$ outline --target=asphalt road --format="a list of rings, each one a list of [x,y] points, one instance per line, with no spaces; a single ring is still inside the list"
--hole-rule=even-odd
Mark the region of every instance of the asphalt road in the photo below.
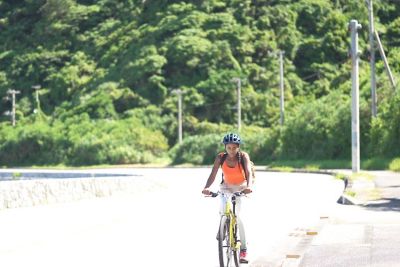
[[[217,243],[215,238],[219,219],[218,210],[219,204],[218,199],[204,198],[201,192],[210,171],[207,167],[197,169],[130,169],[129,172],[144,176],[155,184],[152,190],[133,195],[125,195],[60,204],[13,209],[0,211],[0,266],[14,267],[79,266],[113,266],[120,267],[186,266],[218,267]],[[326,215],[339,197],[343,189],[343,183],[328,175],[258,172],[253,194],[244,200],[242,214],[247,234],[250,266],[279,266],[295,245],[290,237],[300,231],[313,230],[320,222],[321,216]],[[218,182],[214,185],[216,191]]]

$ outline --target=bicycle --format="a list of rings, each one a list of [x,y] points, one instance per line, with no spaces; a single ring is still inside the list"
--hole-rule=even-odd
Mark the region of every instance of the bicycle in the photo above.
[[[228,193],[218,192],[210,192],[210,197],[216,197],[221,194],[226,198],[225,212],[221,217],[217,239],[218,239],[218,243],[219,257],[220,267],[230,267],[233,261],[236,267],[240,267],[239,256],[241,244],[240,240],[238,238],[238,223],[235,209],[236,203],[236,198],[245,195],[243,192]]]

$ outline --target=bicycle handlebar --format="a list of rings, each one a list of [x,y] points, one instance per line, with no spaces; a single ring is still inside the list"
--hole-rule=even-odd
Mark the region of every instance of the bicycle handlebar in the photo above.
[[[217,197],[219,194],[219,192],[210,192],[210,196],[213,197]]]
[[[235,192],[232,194],[236,196],[240,196],[247,195],[242,191],[237,191],[239,192]],[[210,195],[208,196],[215,197],[216,197],[220,194],[222,193],[220,192],[211,192],[210,190]]]

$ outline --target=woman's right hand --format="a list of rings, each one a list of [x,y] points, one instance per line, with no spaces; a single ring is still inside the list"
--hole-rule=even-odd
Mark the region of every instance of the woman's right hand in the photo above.
[[[202,190],[202,194],[206,195],[210,195],[211,194],[211,190],[210,192],[209,188],[205,188]]]

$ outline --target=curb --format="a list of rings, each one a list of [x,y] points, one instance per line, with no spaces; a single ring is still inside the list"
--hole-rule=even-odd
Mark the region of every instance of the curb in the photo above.
[[[305,253],[313,241],[315,236],[320,232],[328,222],[328,217],[321,217],[319,222],[314,228],[313,226],[313,231],[299,231],[292,236],[291,235],[293,245],[292,248],[292,252],[288,254],[283,258],[278,267],[299,267],[303,259]],[[337,203],[344,204],[352,205],[356,205],[357,200],[350,197],[350,195],[348,199],[345,193],[346,189],[353,183],[349,183],[350,177],[347,175],[337,171],[327,170],[316,170],[294,169],[283,170],[275,169],[270,169],[258,167],[255,171],[274,172],[299,173],[319,174],[332,176],[333,180],[337,175],[344,175],[345,178],[343,179],[344,187],[342,194],[337,201]],[[254,267],[258,267],[255,264]]]
[[[341,203],[343,198],[347,198],[344,193],[351,183],[349,183],[350,179],[348,175],[336,171],[326,170],[312,170],[298,169],[282,170],[276,169],[278,170],[272,169],[265,169],[262,171],[271,172],[279,172],[298,173],[304,173],[317,174],[330,175],[334,177],[340,174],[344,175],[345,179],[343,180],[344,184],[344,190],[342,194],[337,201],[337,203]],[[346,203],[356,203],[349,199]],[[258,171],[258,169],[255,170]]]
[[[323,174],[330,175],[334,177],[339,175],[344,177],[343,181],[344,183],[344,189],[341,195],[337,201],[338,204],[347,205],[362,205],[366,202],[362,200],[352,196],[347,192],[355,191],[372,190],[376,187],[374,181],[358,180],[352,180],[350,175],[346,172],[351,172],[351,170],[312,170],[298,169],[294,169],[287,170],[271,169],[266,169],[262,170],[257,168],[256,171],[278,172],[299,173]]]
[[[339,175],[343,177],[344,187],[342,194],[337,201],[338,204],[345,205],[351,205],[360,206],[364,205],[366,201],[361,200],[356,197],[351,196],[348,192],[356,191],[360,192],[365,191],[372,190],[376,187],[374,181],[362,180],[352,180],[348,170],[341,171],[339,170],[306,170],[302,169],[280,170],[276,170],[268,169],[263,171],[276,172],[283,172],[324,174],[330,175],[334,177],[339,176]],[[298,267],[302,262],[305,254],[309,247],[312,243],[315,235],[311,235],[303,233],[302,237],[298,240],[293,242],[296,242],[295,249],[296,252],[286,256],[280,266],[281,267]],[[321,220],[316,227],[315,226],[316,233],[322,232],[322,231],[326,224],[330,223],[326,220],[322,220],[326,218],[321,218]]]

